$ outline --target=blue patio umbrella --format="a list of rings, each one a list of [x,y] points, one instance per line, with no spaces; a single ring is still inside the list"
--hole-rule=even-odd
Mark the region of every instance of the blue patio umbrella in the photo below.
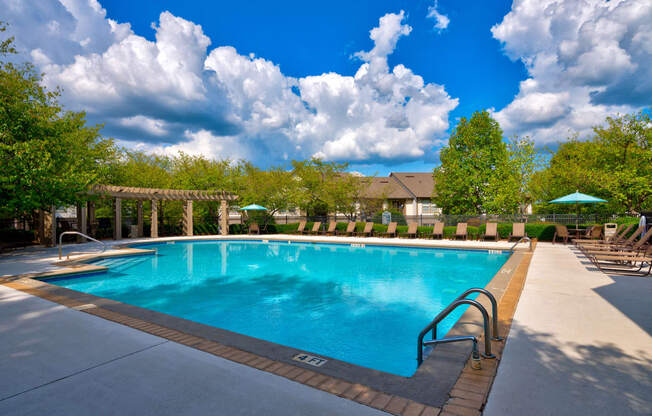
[[[562,204],[568,204],[575,203],[577,208],[576,225],[576,229],[578,229],[579,205],[581,203],[605,203],[609,201],[589,195],[581,193],[577,190],[575,193],[569,194],[559,198],[549,201],[549,203]]]
[[[256,204],[251,204],[244,207],[240,208],[241,211],[249,211],[262,210],[266,210],[268,209],[264,207]]]

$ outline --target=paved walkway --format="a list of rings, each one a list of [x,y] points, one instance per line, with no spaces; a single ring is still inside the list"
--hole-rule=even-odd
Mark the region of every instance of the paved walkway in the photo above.
[[[0,404],[0,414],[5,415],[194,415],[214,414],[219,415],[385,415],[385,413],[247,366],[242,365],[154,336],[5,287],[0,286]]]
[[[568,246],[540,243],[534,254],[497,375],[484,411],[484,415],[625,415],[652,414],[652,278],[621,276],[608,276],[598,271],[583,257]]]

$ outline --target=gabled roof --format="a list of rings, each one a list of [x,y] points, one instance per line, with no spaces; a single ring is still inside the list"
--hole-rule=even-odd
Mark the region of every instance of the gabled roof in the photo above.
[[[404,199],[410,199],[414,197],[400,185],[394,178],[388,177],[367,177],[368,185],[361,195],[366,198]]]
[[[434,190],[434,180],[432,172],[415,172],[417,173],[392,172],[389,178],[394,178],[401,184],[409,190],[414,196],[410,197],[425,198],[431,198]]]

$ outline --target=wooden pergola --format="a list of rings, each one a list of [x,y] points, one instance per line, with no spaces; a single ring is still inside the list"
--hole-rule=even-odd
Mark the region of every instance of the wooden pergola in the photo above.
[[[220,201],[220,231],[222,235],[228,235],[228,202],[238,199],[237,195],[222,191],[192,190],[162,189],[118,186],[110,185],[95,185],[88,194],[110,197],[115,199],[114,210],[115,219],[114,234],[114,239],[118,240],[122,238],[122,200],[137,200],[137,237],[143,237],[143,201],[147,200],[151,201],[151,232],[150,236],[154,238],[158,237],[158,201],[171,200],[184,201],[183,210],[183,235],[193,236],[193,201]],[[94,205],[83,204],[78,208],[79,226],[80,232],[87,233],[88,223],[86,218],[94,219]]]

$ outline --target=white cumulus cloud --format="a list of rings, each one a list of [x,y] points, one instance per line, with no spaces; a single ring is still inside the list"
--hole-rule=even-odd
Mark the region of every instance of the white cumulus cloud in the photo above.
[[[440,32],[448,27],[450,21],[449,17],[443,14],[438,11],[438,0],[435,0],[433,5],[428,8],[428,12],[427,17],[435,20],[434,28]]]
[[[394,52],[400,38],[411,34],[403,12],[382,16],[377,27],[370,31],[373,49],[359,52],[353,58],[361,61],[355,76],[328,73],[297,78],[285,76],[275,62],[239,51],[228,45],[213,46],[200,25],[166,12],[161,13],[158,22],[152,25],[156,39],[150,40],[135,33],[129,25],[107,19],[105,11],[96,0],[24,1],[0,0],[0,8],[7,10],[6,16],[22,54],[32,60],[45,74],[44,81],[49,87],[62,86],[64,104],[71,109],[86,110],[91,121],[106,123],[105,134],[113,136],[128,147],[161,152],[183,151],[218,158],[245,158],[261,164],[277,163],[288,159],[318,156],[329,160],[388,162],[422,159],[431,154],[448,129],[448,115],[458,104],[441,85],[426,82],[403,65],[389,66],[387,57]]]
[[[606,116],[630,112],[650,106],[652,101],[652,4],[649,0],[515,0],[510,11],[501,22],[492,28],[493,36],[502,42],[505,53],[513,60],[521,60],[527,68],[529,77],[520,84],[519,91],[513,102],[494,114],[507,133],[533,136],[539,142],[558,141],[567,138],[570,130],[588,135],[593,125],[601,124]]]

